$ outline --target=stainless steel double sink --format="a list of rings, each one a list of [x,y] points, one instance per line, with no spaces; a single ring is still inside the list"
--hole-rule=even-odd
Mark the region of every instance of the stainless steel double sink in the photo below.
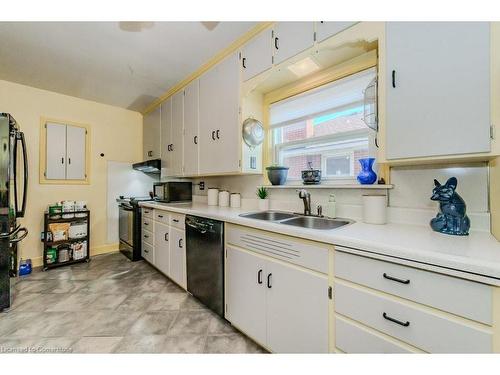
[[[275,222],[282,224],[294,226],[311,229],[329,230],[338,228],[353,222],[345,219],[334,219],[316,216],[306,216],[298,214],[278,211],[263,211],[261,212],[240,214],[239,216],[247,218]]]

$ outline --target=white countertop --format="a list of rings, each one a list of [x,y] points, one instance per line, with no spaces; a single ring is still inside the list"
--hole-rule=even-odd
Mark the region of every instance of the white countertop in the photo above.
[[[374,257],[378,255],[397,258],[403,261],[420,262],[424,269],[426,265],[442,267],[442,272],[457,275],[456,271],[471,274],[467,278],[500,286],[500,243],[488,232],[471,232],[469,236],[453,236],[437,233],[426,226],[399,224],[373,225],[357,222],[337,229],[327,230],[308,229],[260,220],[244,218],[239,215],[250,211],[238,208],[220,207],[197,203],[172,203],[142,202],[141,206],[204,217],[279,233],[359,250],[369,253]]]

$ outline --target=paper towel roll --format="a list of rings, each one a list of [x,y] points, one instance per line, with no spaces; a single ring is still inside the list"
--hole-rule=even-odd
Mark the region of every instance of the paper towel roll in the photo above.
[[[218,198],[219,190],[216,188],[209,188],[208,191],[208,205],[211,206],[217,206],[218,204]]]
[[[363,222],[370,224],[386,224],[387,220],[387,197],[384,195],[363,195],[362,199],[363,201]]]

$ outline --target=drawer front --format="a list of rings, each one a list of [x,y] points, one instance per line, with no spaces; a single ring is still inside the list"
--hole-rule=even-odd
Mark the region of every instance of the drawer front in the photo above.
[[[152,220],[154,213],[154,209],[145,207],[143,207],[142,210],[142,217],[151,218]]]
[[[430,353],[488,353],[492,351],[492,335],[489,330],[477,328],[442,316],[386,297],[378,294],[343,284],[335,283],[334,294],[334,300],[335,312],[350,318]]]
[[[185,228],[185,215],[176,213],[170,213],[169,216],[170,214],[169,224],[174,227],[184,230]]]
[[[169,224],[169,213],[165,211],[159,210],[155,210],[154,213],[154,220],[162,223]]]
[[[487,324],[492,324],[492,287],[487,285],[410,267],[351,254],[339,251],[335,251],[334,270],[335,277],[347,280],[375,289],[420,303],[470,319]]]
[[[226,241],[230,244],[252,251],[301,266],[327,274],[328,272],[328,246],[315,245],[312,241],[303,241],[297,240],[292,237],[272,234],[264,231],[254,230],[248,228],[237,226],[228,226],[226,234]]]
[[[153,221],[151,218],[143,217],[142,220],[142,229],[148,231],[152,232],[153,230]]]
[[[143,230],[142,233],[142,241],[147,243],[151,245],[153,245],[154,241],[154,236],[152,231],[147,230]]]
[[[339,349],[346,353],[412,353],[412,351],[403,345],[399,345],[395,342],[391,341],[379,334],[366,329],[352,323],[339,317],[335,317],[335,346]]]
[[[142,256],[143,258],[152,264],[154,264],[154,257],[153,246],[143,241],[142,244],[142,252],[141,250]]]

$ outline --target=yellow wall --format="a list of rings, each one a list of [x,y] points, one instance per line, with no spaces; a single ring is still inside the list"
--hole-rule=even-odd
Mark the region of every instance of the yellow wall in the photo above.
[[[107,160],[130,162],[140,161],[142,154],[142,117],[140,113],[60,94],[0,80],[0,111],[12,114],[25,134],[28,148],[29,170],[29,185],[26,217],[20,221],[29,229],[29,236],[21,243],[20,251],[23,258],[32,258],[34,265],[40,265],[42,260],[42,245],[40,241],[40,233],[43,229],[43,213],[48,204],[60,200],[87,200],[91,213],[91,255],[116,250],[118,244],[106,244],[107,232],[106,194],[107,186]],[[56,118],[91,125],[91,177],[89,185],[39,185],[39,151],[40,117]],[[104,153],[105,157],[100,157],[100,153]]]

